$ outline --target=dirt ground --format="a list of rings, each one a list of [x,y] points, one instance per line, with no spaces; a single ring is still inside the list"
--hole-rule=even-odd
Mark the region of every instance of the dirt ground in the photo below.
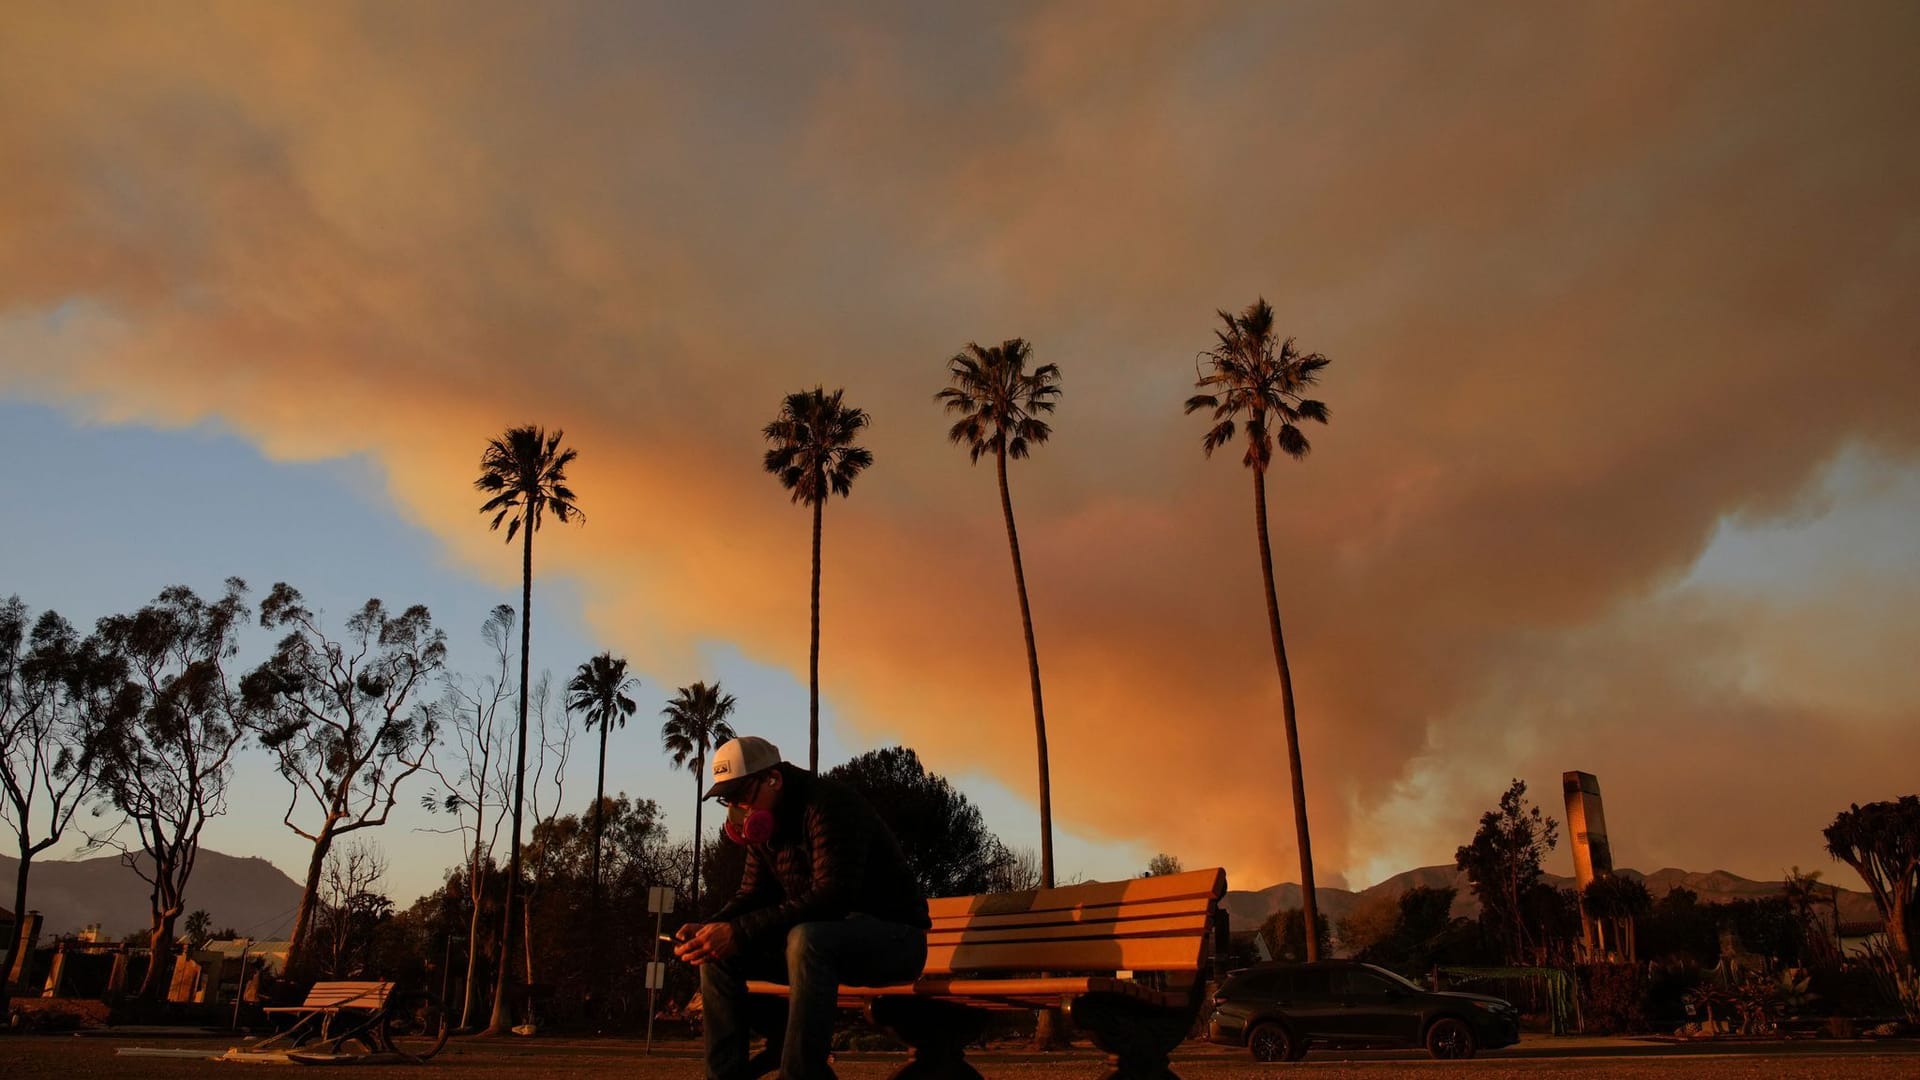
[[[1315,1053],[1298,1065],[1259,1065],[1240,1052],[1190,1044],[1175,1055],[1174,1070],[1184,1080],[1267,1080],[1294,1071],[1323,1080],[1431,1075],[1544,1079],[1573,1073],[1624,1080],[1684,1080],[1831,1077],[1866,1080],[1920,1077],[1920,1043],[1912,1041],[1791,1043],[1722,1047],[1592,1039],[1540,1040],[1516,1049],[1485,1054],[1471,1062],[1435,1062],[1411,1053]],[[399,1080],[494,1080],[516,1076],[570,1080],[699,1080],[703,1072],[696,1047],[686,1042],[659,1045],[650,1057],[639,1041],[538,1039],[503,1041],[456,1040],[435,1060],[423,1066],[354,1066],[350,1073]],[[143,1036],[0,1036],[0,1080],[142,1080],[146,1078],[203,1077],[237,1080],[259,1070],[272,1070],[267,1080],[282,1074],[277,1066],[212,1062],[233,1040],[216,1037],[185,1038],[158,1033]],[[1101,1056],[1089,1047],[1052,1055],[1005,1051],[980,1053],[969,1058],[983,1074],[996,1080],[1098,1080],[1105,1072]],[[842,1057],[835,1065],[840,1080],[884,1080],[905,1061],[900,1054],[859,1054]],[[193,1058],[142,1055],[142,1050],[201,1055]]]

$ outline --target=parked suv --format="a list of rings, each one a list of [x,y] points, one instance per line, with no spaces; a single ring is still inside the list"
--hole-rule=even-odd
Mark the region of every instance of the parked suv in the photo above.
[[[1326,961],[1307,964],[1264,964],[1232,973],[1213,997],[1207,1037],[1215,1043],[1248,1047],[1258,1061],[1297,1061],[1314,1045],[1357,1047],[1424,1047],[1436,1058],[1469,1058],[1479,1049],[1501,1048],[1518,1042],[1518,1012],[1508,1001],[1484,995],[1429,991],[1381,967],[1352,961]]]

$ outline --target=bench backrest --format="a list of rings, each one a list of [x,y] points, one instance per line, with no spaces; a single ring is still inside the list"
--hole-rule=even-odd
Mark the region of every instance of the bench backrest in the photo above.
[[[314,984],[302,1005],[303,1008],[349,1008],[375,1010],[382,1008],[392,988],[393,983],[379,981],[357,982],[321,982]]]
[[[1117,882],[1097,882],[1013,893],[935,899],[929,902],[931,921],[926,975],[1005,972],[1100,973],[1119,971],[1195,971],[1201,966],[1217,906],[1226,889],[1225,871],[1219,868]]]

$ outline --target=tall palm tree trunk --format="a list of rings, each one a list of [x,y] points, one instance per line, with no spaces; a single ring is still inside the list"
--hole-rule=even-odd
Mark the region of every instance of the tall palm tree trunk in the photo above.
[[[605,758],[609,723],[602,719],[601,728],[596,793],[593,809],[593,848],[591,860],[592,889],[591,896],[591,909],[596,931],[598,930],[598,918],[602,892],[601,873],[600,869],[604,827],[604,790]]]
[[[1003,448],[997,457],[999,489],[1011,553],[1030,676],[1030,684],[1037,744],[1039,806],[1041,823],[1041,874],[1043,887],[1051,888],[1055,885],[1051,824],[1050,771],[1040,671],[1020,550],[1008,483],[1005,452]]]
[[[1006,454],[1003,448],[997,455],[999,489],[1007,531],[1019,603],[1028,663],[1036,732],[1038,767],[1038,793],[1041,823],[1041,865],[1042,887],[1052,888],[1055,882],[1053,865],[1051,823],[1050,772],[1039,665],[1006,469]],[[1063,1015],[1057,1008],[1037,1011],[1033,1048],[1037,1050],[1065,1049],[1068,1044]]]
[[[701,918],[700,898],[702,881],[701,876],[702,806],[704,801],[700,797],[704,780],[704,755],[695,756],[693,771],[696,777],[696,793],[695,824],[693,847],[692,912],[695,919]]]
[[[811,608],[810,693],[809,730],[809,772],[818,774],[819,732],[819,684],[818,675],[820,636],[820,588],[822,532],[822,519],[825,495],[823,493],[813,506]]]
[[[610,717],[603,716],[600,725],[600,740],[595,799],[593,805],[593,846],[591,856],[591,885],[588,927],[595,940],[604,940],[601,867],[605,815],[604,792],[605,757]],[[598,988],[604,985],[604,959],[601,949],[589,949],[589,976],[592,981],[587,1004],[597,1015],[600,999]]]
[[[1317,899],[1293,690],[1277,604],[1268,528],[1264,470],[1256,465],[1254,471],[1255,515],[1268,618],[1281,687],[1284,725],[1287,744],[1302,888],[1302,910],[1307,962],[1319,961]]]
[[[510,963],[514,905],[521,864],[521,840],[528,719],[531,583],[532,571],[533,524],[530,513],[524,516],[522,634],[517,751],[515,766],[515,790],[511,819],[510,853],[502,915],[500,963],[496,982],[492,1014],[487,1034],[504,1034],[511,1026],[511,1016],[507,1001],[507,990],[511,975]]]

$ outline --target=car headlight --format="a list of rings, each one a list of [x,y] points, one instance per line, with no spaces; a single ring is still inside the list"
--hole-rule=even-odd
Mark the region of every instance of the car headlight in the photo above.
[[[1505,1002],[1480,1001],[1476,1000],[1474,1004],[1483,1010],[1496,1015],[1505,1015],[1515,1011],[1514,1007]]]

